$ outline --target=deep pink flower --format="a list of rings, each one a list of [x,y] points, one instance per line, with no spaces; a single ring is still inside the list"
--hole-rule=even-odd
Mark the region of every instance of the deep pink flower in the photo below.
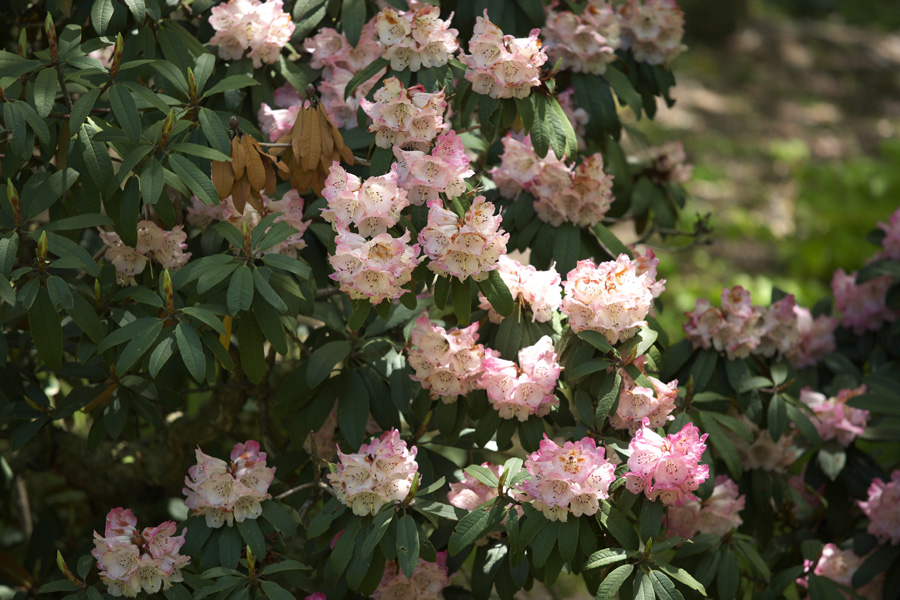
[[[866,501],[859,501],[859,506],[870,520],[868,532],[875,536],[883,543],[889,542],[895,546],[900,544],[900,470],[895,470],[891,476],[891,480],[887,483],[879,477],[873,480],[868,490],[868,497]]]
[[[884,275],[860,284],[856,283],[857,271],[847,275],[842,269],[838,269],[834,274],[831,284],[836,306],[841,315],[841,325],[859,335],[867,331],[878,331],[885,321],[892,322],[898,318],[898,312],[887,307],[886,302],[887,292],[892,283],[892,277]]]
[[[835,397],[828,397],[807,387],[801,390],[799,399],[809,407],[814,413],[812,420],[822,440],[826,441],[834,439],[847,448],[855,438],[864,433],[869,414],[867,410],[847,406],[846,401],[850,398],[864,394],[867,386],[862,385],[855,389],[842,389]]]
[[[660,499],[664,505],[681,505],[687,501],[696,499],[692,492],[709,477],[709,466],[698,462],[706,448],[705,441],[708,434],[699,435],[699,430],[689,422],[679,433],[667,435],[664,439],[649,427],[649,420],[645,419],[641,428],[629,444],[631,454],[627,463],[630,471],[625,474],[627,489],[636,494],[643,492],[650,500]]]
[[[486,390],[492,405],[499,413],[500,417],[506,419],[516,418],[524,423],[531,415],[546,416],[559,402],[554,393],[561,369],[551,338],[544,335],[538,342],[531,346],[520,350],[518,354],[518,364],[495,355],[486,356],[482,364],[483,371],[478,382],[479,387]]]

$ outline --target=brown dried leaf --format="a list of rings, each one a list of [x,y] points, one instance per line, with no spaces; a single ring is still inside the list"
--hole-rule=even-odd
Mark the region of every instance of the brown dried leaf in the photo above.
[[[232,190],[232,198],[235,208],[239,213],[243,214],[247,202],[250,196],[250,183],[247,177],[243,177],[236,180]]]
[[[231,163],[222,161],[212,161],[211,166],[211,175],[213,183],[221,200],[230,195],[234,182],[234,174]]]
[[[322,165],[326,170],[330,168],[334,151],[334,142],[333,135],[327,115],[324,109],[320,105],[317,111],[320,123],[321,141],[321,156],[320,161]]]
[[[299,168],[300,158],[302,155],[302,140],[306,119],[307,109],[301,109],[298,114],[290,133],[292,146],[291,146],[294,169]]]
[[[238,136],[232,139],[231,146],[232,151],[231,155],[232,159],[232,167],[235,180],[241,179],[244,175],[246,160],[245,154]]]
[[[244,136],[243,147],[246,157],[246,169],[251,188],[256,191],[261,190],[265,186],[266,180],[265,172],[262,159],[258,151],[254,146],[255,140],[248,136]]]
[[[320,158],[322,149],[322,133],[320,129],[320,119],[318,115],[319,110],[324,110],[320,105],[315,108],[311,109],[312,113],[309,117],[309,132],[308,141],[304,138],[307,143],[303,145],[306,154],[303,158],[303,168],[306,170],[313,170],[318,168]]]
[[[265,175],[266,178],[264,187],[266,194],[271,195],[270,196],[274,194],[276,186],[276,181],[275,170],[271,163],[265,161],[264,165]]]

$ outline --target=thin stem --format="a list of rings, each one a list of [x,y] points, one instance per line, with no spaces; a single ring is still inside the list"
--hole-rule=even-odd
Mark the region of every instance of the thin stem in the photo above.
[[[334,493],[330,486],[321,481],[315,481],[313,482],[305,483],[290,489],[276,496],[275,499],[281,500],[296,493],[305,489],[318,488],[325,490],[333,495]]]
[[[73,108],[73,102],[69,93],[66,86],[65,79],[61,65],[57,64],[53,66],[57,72],[59,82],[61,91],[66,102],[66,104],[70,112]]]

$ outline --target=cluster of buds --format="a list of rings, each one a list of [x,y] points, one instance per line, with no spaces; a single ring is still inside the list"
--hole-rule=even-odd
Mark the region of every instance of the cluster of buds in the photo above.
[[[317,90],[321,95],[321,102],[331,121],[340,129],[351,129],[357,127],[357,112],[361,99],[367,95],[380,79],[384,71],[379,71],[366,81],[361,83],[348,98],[343,97],[346,86],[353,76],[381,56],[382,47],[378,40],[374,22],[370,21],[363,28],[359,43],[353,48],[344,34],[330,28],[323,28],[318,34],[304,41],[304,49],[313,56],[309,66],[316,69],[323,69]]]
[[[505,254],[509,234],[500,228],[502,217],[495,213],[495,207],[482,196],[477,196],[462,218],[452,211],[445,209],[437,202],[430,202],[427,225],[419,233],[418,239],[423,251],[431,260],[428,267],[439,276],[450,275],[464,281],[469,277],[477,281],[484,281],[488,276],[489,272],[496,269],[501,255]]]
[[[650,427],[655,428],[664,426],[666,422],[674,419],[671,413],[674,409],[678,392],[677,387],[677,379],[665,384],[655,377],[647,376],[653,388],[638,386],[629,375],[625,369],[619,369],[622,380],[616,413],[609,417],[611,426],[618,429],[627,429],[633,435],[642,425],[644,419],[648,419]],[[642,355],[632,363],[642,370],[646,357]]]
[[[857,335],[861,335],[867,331],[878,331],[884,322],[894,322],[900,313],[889,308],[886,303],[887,293],[892,283],[892,278],[888,275],[879,276],[864,283],[856,283],[857,272],[846,274],[842,268],[834,273],[831,284],[831,288],[835,298],[836,307],[841,316],[841,325],[845,328],[850,329]]]
[[[793,435],[782,435],[776,443],[773,439],[768,429],[762,429],[742,414],[737,418],[749,432],[752,442],[737,434],[730,431],[725,432],[733,444],[744,468],[750,470],[758,469],[781,474],[785,473],[802,454],[802,450],[794,444]]]
[[[859,506],[870,521],[867,531],[878,538],[881,543],[888,543],[897,546],[900,542],[900,470],[895,470],[891,476],[891,480],[887,483],[880,478],[875,478],[869,486],[867,501],[859,501]]]
[[[382,87],[373,94],[373,103],[364,98],[360,100],[363,110],[373,121],[368,130],[375,133],[375,142],[377,146],[388,149],[395,145],[402,147],[412,147],[418,149],[427,149],[439,134],[449,129],[449,124],[444,122],[443,117],[447,104],[443,90],[432,93],[426,92],[424,86],[419,84],[407,89],[395,76],[384,80]]]
[[[693,166],[687,162],[683,144],[679,141],[675,141],[656,146],[643,148],[629,158],[629,162],[644,166],[643,173],[647,174],[653,181],[659,184],[671,183],[684,184],[691,180],[693,170]]]
[[[593,439],[586,437],[579,441],[568,441],[561,447],[544,435],[537,452],[532,453],[524,464],[531,477],[521,482],[521,488],[536,509],[541,511],[548,520],[566,522],[570,512],[575,517],[594,515],[599,509],[599,500],[608,498],[610,484],[615,480],[615,466],[606,460],[604,447],[597,447]]]
[[[495,351],[488,350],[482,364],[482,373],[479,380],[478,387],[485,390],[492,405],[503,419],[517,419],[524,423],[532,414],[541,417],[546,416],[559,402],[554,393],[561,369],[551,338],[544,335],[538,342],[531,346],[521,349],[518,354],[518,363],[500,358]]]
[[[230,196],[238,212],[243,212],[248,202],[257,211],[262,210],[262,194],[274,195],[276,185],[276,172],[283,180],[289,176],[289,170],[287,165],[265,151],[255,139],[238,131],[231,140],[231,161],[219,161],[215,160],[211,162],[211,178],[221,201]],[[237,129],[238,123],[236,118],[232,117],[231,123],[232,129]]]
[[[740,494],[738,484],[725,475],[718,475],[712,493],[706,500],[689,500],[680,506],[669,506],[667,517],[667,534],[689,539],[701,534],[711,534],[721,537],[743,524],[740,513],[745,507],[745,496]]]
[[[709,465],[700,464],[701,457],[706,448],[705,441],[708,434],[699,435],[699,429],[689,422],[677,433],[662,437],[650,428],[649,420],[645,419],[641,427],[629,444],[630,456],[627,462],[629,472],[625,473],[626,488],[634,494],[644,493],[651,500],[659,499],[666,506],[681,505],[690,500],[697,500],[693,493],[709,476]]]
[[[330,277],[340,283],[340,289],[355,299],[368,298],[374,305],[386,299],[398,298],[408,291],[401,287],[410,281],[413,269],[417,266],[420,250],[418,244],[410,244],[410,231],[406,231],[397,239],[386,231],[398,222],[402,209],[409,205],[406,191],[399,186],[396,166],[387,174],[362,180],[346,172],[336,161],[332,165],[322,193],[329,205],[321,212],[326,221],[331,222],[337,234],[335,254],[328,258],[335,271]]]
[[[665,65],[687,49],[682,40],[684,33],[684,15],[675,0],[629,0],[618,8],[621,40],[621,49],[631,50],[635,60],[653,65]]]
[[[524,265],[507,255],[502,255],[499,260],[497,271],[508,288],[514,300],[528,307],[532,315],[532,322],[548,322],[552,317],[553,312],[560,309],[562,290],[560,276],[553,265],[547,271],[541,271],[530,265]],[[484,294],[479,294],[479,307],[488,311],[489,320],[493,323],[502,323],[503,317],[491,306]]]
[[[251,440],[235,444],[230,455],[230,463],[205,454],[198,447],[196,451],[197,464],[191,467],[186,477],[183,492],[187,497],[184,504],[196,514],[205,516],[207,527],[218,528],[224,525],[233,526],[234,521],[242,522],[246,519],[257,519],[262,513],[261,502],[271,497],[267,491],[274,478],[275,468],[266,466],[266,452],[259,452],[260,447],[258,442]]]
[[[468,45],[469,54],[461,53],[459,58],[468,68],[465,74],[466,79],[472,83],[472,90],[479,94],[497,98],[525,98],[530,95],[532,87],[540,86],[540,68],[549,58],[541,48],[541,42],[538,36],[540,29],[533,29],[527,38],[516,38],[510,35],[504,35],[501,29],[489,21],[486,8],[483,17],[477,17],[473,33]]]
[[[609,261],[596,265],[590,259],[577,262],[576,268],[569,272],[564,283],[564,296],[560,310],[567,316],[573,331],[593,330],[602,333],[610,343],[614,344],[632,337],[640,327],[646,324],[645,318],[649,313],[653,299],[664,291],[665,280],[656,280],[656,266],[658,261],[650,249],[646,254],[633,260],[622,254],[614,261]]]
[[[843,447],[848,447],[856,437],[864,433],[869,414],[867,410],[851,407],[846,404],[847,400],[865,393],[867,388],[864,384],[855,389],[841,389],[836,396],[828,397],[807,387],[801,391],[799,400],[808,406],[814,413],[812,420],[822,440],[826,441],[836,439]]]
[[[618,17],[612,5],[605,0],[591,0],[579,15],[567,10],[558,11],[560,1],[556,0],[546,7],[546,23],[542,31],[546,41],[546,52],[553,63],[560,60],[560,68],[598,75],[605,73],[608,64],[616,60],[615,50],[619,47],[619,33],[620,29]]]
[[[492,499],[498,497],[499,492],[496,486],[488,486],[477,479],[467,472],[464,472],[464,479],[460,482],[449,483],[450,490],[447,495],[448,501],[451,505],[467,511],[472,511]],[[499,481],[503,472],[503,466],[485,462],[481,466],[491,471]]]
[[[142,590],[154,595],[162,589],[169,589],[172,583],[184,581],[180,570],[190,562],[190,558],[178,553],[185,541],[184,530],[180,536],[175,535],[177,529],[175,521],[167,521],[155,527],[148,527],[138,531],[137,520],[130,509],[116,508],[108,512],[104,537],[94,532],[94,548],[91,553],[97,561],[101,581],[106,584],[108,593],[114,596],[136,597]]]
[[[441,67],[446,65],[459,46],[457,39],[458,31],[450,27],[451,14],[447,20],[440,20],[440,8],[421,3],[417,9],[401,12],[389,7],[383,8],[374,20],[379,40],[383,46],[382,57],[390,61],[392,71],[399,71],[407,69],[414,72],[424,68]]]
[[[288,43],[295,28],[290,15],[282,10],[283,4],[280,0],[268,0],[264,2],[257,0],[231,0],[212,8],[209,21],[216,33],[210,40],[210,44],[218,47],[219,56],[226,60],[240,60],[248,49],[255,68],[277,62],[282,48]]]
[[[415,370],[410,378],[421,383],[423,388],[430,391],[432,398],[440,398],[445,403],[455,402],[458,396],[467,394],[476,388],[486,353],[485,347],[478,343],[478,322],[474,323],[463,329],[453,328],[448,331],[444,328],[432,322],[423,314],[416,321],[410,335],[409,364]]]
[[[453,130],[439,136],[430,154],[417,150],[403,150],[395,145],[393,150],[398,166],[401,184],[405,189],[409,190],[410,200],[413,204],[420,205],[427,202],[436,201],[441,192],[450,198],[458,197],[466,191],[465,179],[474,174],[462,140]]]
[[[169,231],[165,231],[151,221],[138,222],[137,243],[134,248],[127,246],[115,232],[100,231],[100,237],[108,246],[104,257],[116,267],[116,281],[121,285],[136,285],[135,276],[141,274],[150,260],[155,260],[165,269],[178,269],[185,265],[192,254],[185,251],[187,235],[180,224]]]
[[[207,205],[194,195],[187,209],[187,221],[195,227],[204,228],[213,222],[228,221],[249,235],[265,216],[275,213],[283,213],[275,219],[273,225],[283,221],[298,231],[281,242],[265,250],[265,253],[277,253],[296,258],[297,252],[307,246],[303,236],[311,221],[304,219],[304,200],[296,190],[288,190],[280,200],[273,200],[263,192],[261,196],[261,210],[257,211],[252,205],[246,206],[242,212],[238,211],[230,195],[217,205]]]
[[[409,494],[418,466],[415,460],[418,449],[414,446],[409,450],[396,429],[391,429],[369,444],[363,444],[357,453],[345,454],[338,449],[339,462],[335,472],[328,475],[328,479],[339,501],[350,507],[356,516],[376,515],[384,505],[394,501],[403,501]]]
[[[535,198],[534,206],[539,218],[556,227],[566,221],[581,227],[592,227],[602,220],[612,203],[612,176],[604,172],[602,155],[598,153],[588,156],[577,167],[573,164],[568,165],[557,158],[551,148],[544,160],[538,157],[528,135],[520,142],[509,134],[502,141],[504,148],[500,165],[490,171],[503,197],[514,198],[523,190],[532,194]]]
[[[752,354],[770,357],[777,353],[787,356],[796,366],[810,364],[834,347],[833,320],[823,316],[813,322],[809,312],[797,306],[793,296],[789,295],[774,303],[768,309],[752,304],[750,293],[739,285],[732,288],[723,288],[721,299],[721,308],[715,308],[705,299],[697,299],[694,311],[686,313],[688,320],[683,326],[687,337],[695,347],[725,351],[730,360],[745,358]],[[800,325],[801,320],[804,326],[802,339]]]
[[[449,584],[451,577],[448,573],[447,560],[448,553],[443,551],[436,553],[436,562],[428,562],[420,558],[411,577],[407,578],[395,561],[386,561],[384,573],[378,586],[372,594],[373,600],[443,600],[442,590]]]

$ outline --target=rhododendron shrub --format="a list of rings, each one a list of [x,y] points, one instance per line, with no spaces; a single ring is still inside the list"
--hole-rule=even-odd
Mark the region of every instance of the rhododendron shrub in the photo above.
[[[0,6],[9,45],[0,50],[0,322],[0,490],[0,596],[89,600],[107,596],[191,598],[503,600],[584,588],[596,598],[835,598],[840,594],[896,598],[900,585],[897,428],[900,212],[879,218],[870,261],[836,272],[832,296],[806,309],[779,289],[765,300],[728,281],[719,302],[699,299],[679,332],[666,331],[657,320],[677,302],[665,289],[690,253],[662,263],[657,258],[706,240],[710,222],[687,226],[690,156],[678,141],[661,142],[645,122],[671,105],[685,20],[674,0],[464,2],[375,2],[93,0]]]

